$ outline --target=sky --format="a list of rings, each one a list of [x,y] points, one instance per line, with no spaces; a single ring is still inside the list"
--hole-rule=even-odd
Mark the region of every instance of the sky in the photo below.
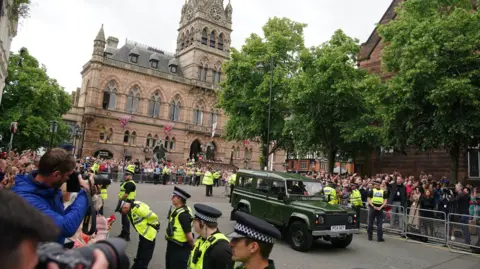
[[[56,79],[69,93],[81,85],[81,67],[88,62],[93,52],[93,41],[103,23],[105,35],[119,38],[120,46],[128,39],[174,53],[182,6],[186,0],[32,0],[30,17],[20,22],[17,36],[13,39],[11,51],[18,52],[21,47],[26,47],[32,55],[45,65],[49,76]],[[295,21],[309,24],[305,30],[305,41],[307,46],[315,46],[327,41],[337,29],[341,29],[349,35],[365,42],[390,4],[392,0],[231,0],[233,11],[233,31],[231,38],[233,47],[241,48],[246,38],[252,33],[262,34],[262,27],[270,17],[287,17]],[[225,6],[229,0],[224,0]]]

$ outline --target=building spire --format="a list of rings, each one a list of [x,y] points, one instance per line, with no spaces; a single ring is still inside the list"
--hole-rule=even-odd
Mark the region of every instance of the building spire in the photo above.
[[[95,39],[95,41],[97,41],[106,42],[105,35],[104,31],[103,24],[102,24],[101,28],[98,33]]]

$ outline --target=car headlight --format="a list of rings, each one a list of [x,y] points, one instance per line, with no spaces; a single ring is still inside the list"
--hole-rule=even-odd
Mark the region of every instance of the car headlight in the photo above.
[[[353,216],[348,216],[348,222],[349,224],[353,224],[354,219]]]
[[[321,225],[325,223],[325,221],[324,217],[320,215],[316,215],[316,223],[317,225]]]

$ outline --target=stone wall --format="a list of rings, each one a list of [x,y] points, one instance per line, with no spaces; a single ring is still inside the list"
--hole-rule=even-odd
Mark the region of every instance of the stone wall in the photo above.
[[[0,104],[1,104],[4,86],[5,86],[5,80],[7,76],[8,72],[8,61],[10,54],[10,50],[12,39],[16,36],[18,23],[17,21],[11,21],[9,17],[10,17],[10,10],[6,9],[7,5],[12,6],[13,0],[7,0],[0,2],[4,5],[0,7],[0,70]]]

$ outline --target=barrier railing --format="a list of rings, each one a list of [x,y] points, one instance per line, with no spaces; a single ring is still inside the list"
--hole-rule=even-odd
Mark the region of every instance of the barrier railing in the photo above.
[[[414,237],[421,238],[425,241],[430,241],[446,245],[447,232],[447,221],[445,213],[443,212],[432,210],[416,208],[417,207],[409,207],[406,209],[407,223],[405,230],[406,237]]]
[[[452,213],[448,215],[449,219],[447,223],[447,229],[448,233],[447,240],[447,245],[450,250],[456,251],[461,250],[465,250],[472,251],[476,253],[480,253],[480,216],[473,216]]]

